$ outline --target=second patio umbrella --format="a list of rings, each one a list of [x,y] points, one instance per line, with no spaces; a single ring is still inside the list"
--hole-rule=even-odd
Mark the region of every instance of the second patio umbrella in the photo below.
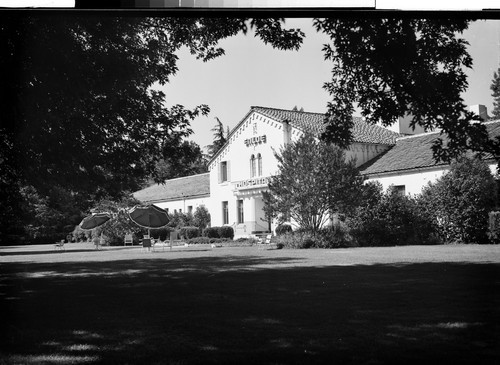
[[[129,211],[129,215],[132,221],[141,227],[148,228],[148,235],[149,233],[149,229],[154,228],[158,228],[163,227],[167,225],[169,221],[168,213],[164,210],[154,205],[149,205],[145,206],[136,206]]]
[[[105,223],[110,219],[111,219],[111,215],[109,213],[103,212],[105,213],[96,213],[86,217],[81,221],[80,225],[79,225],[81,229],[86,230],[90,230],[100,226]]]

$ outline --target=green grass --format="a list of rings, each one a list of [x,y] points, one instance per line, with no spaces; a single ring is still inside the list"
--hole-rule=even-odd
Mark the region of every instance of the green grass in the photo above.
[[[500,362],[500,246],[448,246],[321,250],[259,250],[255,247],[208,249],[200,247],[172,252],[142,252],[140,248],[110,248],[96,253],[86,246],[70,246],[65,253],[54,252],[50,246],[0,248],[0,352],[0,363],[24,363],[183,364],[212,363],[241,364],[338,364],[421,363],[494,364]]]

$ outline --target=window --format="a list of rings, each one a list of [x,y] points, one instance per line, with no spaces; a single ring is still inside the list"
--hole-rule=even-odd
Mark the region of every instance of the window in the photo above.
[[[228,202],[227,201],[223,201],[222,204],[223,222],[223,224],[228,224],[229,222],[228,206]]]
[[[237,204],[238,218],[238,223],[244,223],[244,215],[243,204],[243,200],[237,200]]]
[[[227,173],[229,172],[228,165],[228,161],[223,161],[220,163],[219,176],[219,183],[225,182],[228,181],[229,174]]]
[[[405,185],[395,185],[394,188],[396,192],[400,195],[404,196],[406,193],[405,189]]]
[[[250,177],[252,177],[252,178],[256,176],[256,164],[255,157],[252,153],[250,160]]]
[[[258,176],[262,176],[262,157],[260,153],[257,155],[258,167]]]

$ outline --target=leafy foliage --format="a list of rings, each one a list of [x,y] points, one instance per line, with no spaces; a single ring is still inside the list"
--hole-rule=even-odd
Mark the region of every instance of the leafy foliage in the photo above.
[[[0,217],[2,226],[10,227],[8,234],[22,233],[23,223],[15,213],[21,208],[23,198],[18,190],[29,185],[44,197],[55,187],[62,187],[76,197],[81,210],[86,210],[92,203],[105,197],[118,198],[138,189],[150,175],[157,182],[169,175],[157,167],[160,160],[170,163],[184,160],[193,151],[193,147],[181,142],[191,134],[190,121],[210,111],[205,104],[188,111],[181,105],[165,107],[166,95],[154,89],[155,85],[165,85],[177,71],[177,53],[184,45],[199,59],[206,61],[224,54],[224,50],[217,45],[220,40],[248,30],[248,26],[255,28],[257,36],[274,47],[282,49],[298,49],[304,34],[298,30],[282,29],[283,19],[263,19],[251,21],[245,18],[204,18],[184,17],[170,18],[154,17],[107,16],[79,13],[9,13],[0,14],[0,46],[3,52],[0,61],[0,97],[3,102],[0,127],[0,191],[9,207]]]
[[[193,223],[194,225],[202,230],[206,228],[206,227],[210,225],[211,219],[208,209],[203,205],[199,205],[195,210],[193,216],[194,218]]]
[[[140,203],[137,200],[131,197],[125,197],[118,201],[114,201],[109,199],[105,199],[99,202],[96,206],[96,211],[105,211],[112,214],[112,218],[103,225],[91,230],[91,239],[102,235],[106,244],[111,245],[123,245],[125,235],[132,234],[135,241],[139,240],[147,231],[147,229],[140,227],[131,220],[127,210]]]
[[[450,243],[456,242],[465,243],[488,243],[488,214],[495,206],[497,190],[496,183],[486,163],[478,158],[469,159],[463,158],[451,164],[451,170],[434,183],[430,183],[422,192],[423,205],[428,216],[432,218],[438,232],[444,241]]]
[[[163,147],[163,156],[166,156],[156,163],[155,180],[156,183],[161,183],[166,180],[181,177],[204,173],[208,171],[208,161],[206,157],[203,153],[199,145],[192,141],[182,141],[178,140],[177,143],[171,143]]]
[[[387,246],[434,243],[432,240],[432,226],[426,215],[421,213],[422,211],[416,198],[398,193],[396,189],[390,187],[387,192],[372,195],[372,197],[379,196],[378,200],[374,199],[367,201],[358,208],[353,216],[348,219],[347,224],[349,228],[349,233],[357,246]],[[373,185],[370,189],[374,189],[377,185]]]
[[[489,212],[488,234],[491,243],[498,244],[500,243],[500,212],[496,211],[492,211],[494,212]]]
[[[289,224],[281,224],[277,226],[275,230],[277,236],[279,236],[288,233],[292,232],[292,226]]]
[[[228,226],[218,226],[214,227],[209,227],[204,230],[203,231],[203,237],[214,238],[229,239],[233,239],[234,237],[234,230],[232,227]]]
[[[204,229],[202,233],[203,237],[212,238],[220,238],[218,227],[206,227],[208,228]]]
[[[210,157],[212,157],[226,144],[227,140],[229,134],[224,132],[224,127],[221,121],[217,117],[215,118],[217,122],[213,129],[212,130],[214,133],[214,139],[212,144],[208,146],[208,153]]]
[[[332,80],[323,85],[331,96],[325,120],[326,128],[323,137],[345,148],[352,142],[352,135],[354,103],[361,109],[361,114],[372,124],[380,122],[385,126],[393,124],[397,117],[412,115],[412,125],[419,125],[429,130],[439,127],[448,138],[438,138],[433,147],[434,158],[448,162],[469,148],[482,153],[489,152],[500,157],[500,140],[489,140],[483,123],[469,123],[480,118],[467,110],[461,95],[468,86],[465,69],[472,67],[472,60],[467,50],[468,43],[457,35],[467,29],[469,20],[461,18],[447,19],[433,18],[393,18],[340,18],[314,19],[316,30],[329,36],[332,43],[324,46],[325,59],[332,62]]]
[[[493,104],[494,107],[492,111],[491,110],[493,120],[494,119],[500,119],[500,67],[494,74],[492,82],[490,88],[492,90]]]
[[[234,230],[232,227],[228,226],[220,226],[222,227],[218,227],[218,233],[220,238],[234,239]]]
[[[189,239],[194,238],[201,236],[201,233],[199,228],[197,227],[190,226],[187,226],[180,228],[179,233],[180,237],[185,239]]]
[[[325,223],[332,214],[338,212],[343,213],[352,210],[359,199],[363,179],[356,170],[354,160],[346,162],[343,150],[331,144],[319,141],[311,135],[306,134],[300,139],[285,146],[279,153],[274,153],[278,163],[279,173],[271,178],[268,192],[264,193],[265,209],[266,213],[282,222],[289,218],[296,222],[301,228],[317,232]]]

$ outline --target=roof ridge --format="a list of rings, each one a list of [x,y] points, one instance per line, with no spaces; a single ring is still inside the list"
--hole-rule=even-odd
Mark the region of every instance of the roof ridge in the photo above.
[[[397,141],[405,139],[417,138],[427,136],[434,134],[442,134],[441,131],[434,131],[430,132],[426,132],[412,135],[408,135],[396,138]]]
[[[314,114],[326,116],[326,113],[315,112],[311,112],[302,110],[303,111],[297,110],[287,109],[270,107],[260,106],[251,106],[251,109],[259,108],[266,109],[278,110],[283,111],[301,113]]]
[[[197,176],[208,175],[211,173],[209,172],[205,172],[207,173],[203,173],[190,175],[185,176],[176,178],[168,179],[165,181],[175,181],[183,179],[191,178]],[[156,183],[150,186],[159,185],[164,185],[161,183]]]

